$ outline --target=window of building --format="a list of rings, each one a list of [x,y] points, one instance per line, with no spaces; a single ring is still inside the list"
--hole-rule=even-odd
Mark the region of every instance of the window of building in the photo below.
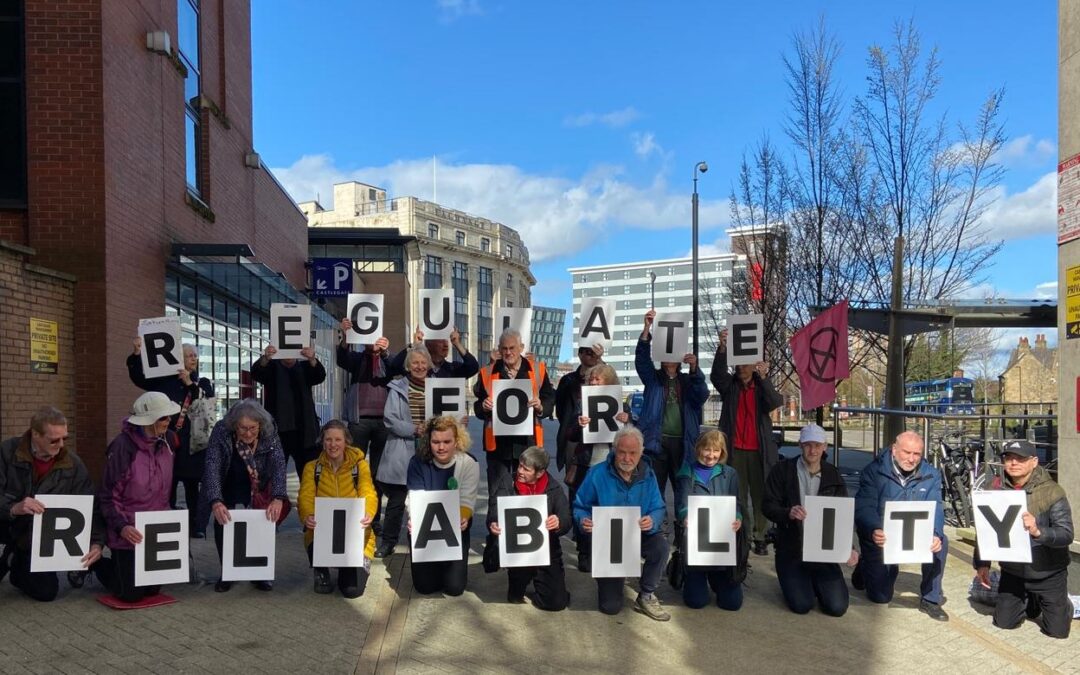
[[[631,292],[631,287],[628,285],[624,285],[623,289],[623,293],[626,294],[630,294]]]
[[[432,223],[428,223],[428,235],[430,238],[437,239],[439,238],[439,225]]]
[[[456,242],[458,246],[466,246],[466,234],[462,231],[456,231]]]
[[[442,258],[429,255],[425,256],[424,267],[424,288],[429,289],[438,289],[442,288]]]
[[[670,291],[674,291],[676,290],[674,281],[669,281],[667,285],[667,290]]]
[[[668,307],[672,307],[676,305],[676,298],[672,297],[671,297],[669,298],[668,299]]]
[[[0,153],[0,205],[25,206],[27,201],[27,180],[26,130],[24,101],[25,95],[24,37],[25,15],[24,3],[16,2],[0,3],[0,136],[3,140],[4,149]]]
[[[469,291],[468,266],[465,262],[453,261],[452,266],[452,285],[455,301],[455,311],[454,324],[460,335],[463,342],[467,344],[469,321]]]
[[[492,323],[493,316],[492,311],[492,304],[494,292],[493,283],[493,270],[489,268],[479,267],[477,290],[477,311],[478,353],[486,354],[493,348]]]
[[[513,257],[513,246],[507,243],[506,248],[506,255],[509,259]]]
[[[369,188],[368,195],[369,202],[370,201],[376,201],[377,199],[377,191],[373,188]]]
[[[506,288],[509,290],[513,290],[513,273],[507,273],[506,278]]]
[[[582,283],[587,283],[588,281],[588,276],[584,274],[580,274],[582,275],[579,275],[579,282]]]
[[[203,160],[200,144],[201,134],[201,112],[199,102],[201,83],[199,0],[177,0],[178,22],[178,57],[187,70],[184,86],[185,142],[185,175],[188,189],[199,196],[203,196],[204,188],[200,170]]]
[[[631,278],[631,274],[629,270],[625,270],[623,273],[623,279],[629,279]]]
[[[481,238],[481,251],[486,252],[490,252],[490,239],[486,238]]]

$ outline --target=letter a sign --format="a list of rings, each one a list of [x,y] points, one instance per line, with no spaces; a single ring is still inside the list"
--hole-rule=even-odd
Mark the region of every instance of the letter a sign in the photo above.
[[[577,335],[578,348],[585,347],[590,348],[597,344],[602,344],[606,352],[610,349],[613,337],[613,329],[615,314],[615,300],[603,298],[582,298]]]

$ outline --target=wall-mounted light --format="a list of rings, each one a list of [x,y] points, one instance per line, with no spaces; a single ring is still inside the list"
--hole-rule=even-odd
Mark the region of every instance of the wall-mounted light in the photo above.
[[[146,49],[153,52],[167,55],[171,54],[171,42],[169,34],[165,31],[151,31],[146,33]]]
[[[252,151],[245,154],[244,159],[244,163],[247,168],[258,169],[261,167],[261,160],[260,155],[256,152]]]

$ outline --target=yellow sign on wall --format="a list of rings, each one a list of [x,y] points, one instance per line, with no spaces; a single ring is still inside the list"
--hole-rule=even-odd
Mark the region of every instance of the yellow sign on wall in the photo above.
[[[1080,338],[1080,265],[1067,268],[1065,277],[1066,287],[1066,339],[1075,339]]]
[[[29,318],[30,338],[30,357],[31,373],[56,374],[58,370],[59,351],[58,346],[58,323],[53,321]]]

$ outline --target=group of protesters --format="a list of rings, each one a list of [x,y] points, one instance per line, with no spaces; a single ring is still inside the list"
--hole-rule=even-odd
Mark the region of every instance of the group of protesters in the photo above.
[[[543,495],[547,499],[548,565],[508,569],[507,600],[557,612],[569,605],[561,538],[574,537],[579,572],[590,573],[594,507],[639,506],[642,564],[634,610],[658,621],[671,619],[655,594],[665,574],[689,607],[739,610],[750,551],[762,557],[774,546],[776,572],[784,602],[795,613],[807,613],[817,604],[826,615],[842,616],[849,605],[848,581],[840,564],[802,561],[806,497],[848,495],[838,469],[828,461],[826,431],[813,423],[800,430],[800,455],[780,460],[770,414],[783,403],[761,363],[729,367],[723,330],[709,379],[723,401],[718,429],[703,430],[703,405],[711,393],[694,354],[656,368],[652,354],[654,311],[646,313],[634,360],[643,387],[643,407],[634,425],[625,410],[615,416],[622,425],[610,443],[585,443],[583,431],[590,421],[582,407],[582,386],[618,383],[600,344],[578,349],[579,367],[551,386],[544,363],[530,356],[519,332],[508,328],[483,367],[454,330],[447,341],[427,339],[417,330],[410,345],[393,355],[386,337],[355,349],[346,340],[353,324],[344,318],[335,363],[350,375],[343,419],[319,423],[310,389],[326,379],[326,369],[309,346],[298,359],[277,359],[271,345],[251,367],[252,378],[263,385],[263,403],[248,398],[235,403],[216,424],[205,447],[194,448],[188,414],[194,400],[214,396],[213,383],[199,375],[197,349],[184,344],[184,361],[176,376],[144,378],[137,339],[127,365],[131,381],[143,390],[106,451],[105,470],[96,488],[80,458],[64,446],[69,426],[62,412],[49,406],[35,413],[25,434],[0,444],[0,574],[32,599],[56,599],[60,581],[55,573],[30,571],[31,519],[47,507],[35,497],[46,494],[95,495],[90,542],[81,570],[66,574],[71,587],[81,587],[91,572],[122,602],[135,603],[161,589],[134,585],[135,549],[144,535],[135,527],[134,513],[178,508],[181,486],[192,538],[204,538],[211,522],[220,562],[224,529],[236,507],[263,509],[268,519],[279,524],[291,510],[286,485],[287,462],[291,458],[301,482],[296,507],[314,577],[314,591],[356,598],[365,592],[373,559],[395,555],[403,529],[411,530],[407,495],[418,490],[457,490],[462,557],[449,562],[411,562],[416,592],[462,595],[468,583],[470,535],[479,489],[479,463],[466,429],[467,415],[425,417],[425,389],[428,378],[475,378],[473,414],[482,421],[488,495],[485,570],[498,569],[496,550],[504,528],[498,521],[497,499],[514,495]],[[1028,511],[1021,516],[1032,545],[1032,563],[1002,563],[994,625],[1009,629],[1035,617],[1046,634],[1066,638],[1073,613],[1066,586],[1072,528],[1069,502],[1025,440],[1004,445],[1004,476],[990,487],[1028,492]],[[855,503],[856,544],[847,561],[851,586],[877,604],[891,601],[899,567],[883,562],[885,501],[936,501],[930,562],[922,565],[920,610],[934,620],[947,621],[941,585],[947,551],[939,471],[926,460],[921,436],[905,431],[862,472]],[[314,565],[315,500],[328,497],[365,499],[363,565],[335,570]],[[719,567],[689,566],[686,553],[689,497],[699,495],[735,497],[736,564]],[[492,418],[495,381],[527,380],[532,432],[519,436],[496,435]],[[624,578],[596,578],[598,610],[617,615],[624,605]],[[554,459],[544,449],[543,418],[558,420]],[[989,586],[989,566],[976,553],[977,579]],[[551,469],[551,460],[564,473],[566,490]],[[234,583],[219,579],[214,590],[226,593]],[[271,591],[271,580],[251,582],[258,590]],[[670,484],[675,512],[664,506]]]

